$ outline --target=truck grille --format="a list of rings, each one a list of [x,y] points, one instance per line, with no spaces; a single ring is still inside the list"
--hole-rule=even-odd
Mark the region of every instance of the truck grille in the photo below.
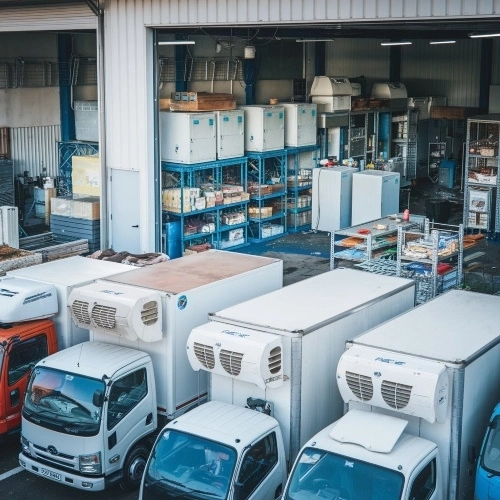
[[[104,329],[115,329],[115,324],[116,308],[104,305],[96,304],[92,310],[92,320],[96,326],[100,327]]]
[[[90,317],[88,313],[88,309],[89,303],[83,301],[75,300],[72,305],[72,311],[76,319],[81,323],[90,324],[91,322]]]
[[[372,399],[373,395],[373,384],[371,378],[367,376],[347,371],[345,375],[347,384],[350,389],[356,397],[362,401],[368,401]]]
[[[143,323],[147,326],[153,325],[157,322],[158,318],[158,303],[155,301],[149,301],[143,305],[141,312],[141,319]]]
[[[32,447],[36,453],[37,456],[40,460],[48,465],[69,470],[76,470],[78,461],[77,457],[69,455],[63,453],[59,453],[56,455],[51,454],[48,449],[38,445],[32,443]]]
[[[383,380],[381,388],[381,392],[383,399],[387,405],[395,409],[400,409],[405,408],[408,404],[411,396],[412,386],[401,384],[395,382]]]
[[[200,343],[194,342],[194,352],[196,357],[201,364],[207,369],[213,369],[215,366],[215,359],[213,349],[213,347],[209,345],[205,345]]]
[[[240,374],[241,370],[241,366],[243,355],[242,353],[231,351],[225,350],[221,350],[219,357],[222,366],[225,371],[231,375],[236,376]]]
[[[282,364],[281,347],[276,347],[271,350],[270,355],[268,360],[269,368],[270,373],[275,374],[281,371]]]

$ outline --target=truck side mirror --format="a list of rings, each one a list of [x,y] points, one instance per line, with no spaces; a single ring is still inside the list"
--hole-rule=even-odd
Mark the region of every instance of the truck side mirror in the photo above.
[[[101,408],[103,406],[104,400],[104,392],[101,390],[97,390],[93,393],[92,402],[95,407]]]
[[[243,487],[243,483],[239,482],[235,482],[234,485],[234,491],[233,500],[244,500],[244,494]]]

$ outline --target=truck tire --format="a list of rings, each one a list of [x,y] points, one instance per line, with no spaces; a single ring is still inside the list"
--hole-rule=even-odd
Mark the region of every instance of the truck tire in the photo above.
[[[138,444],[132,449],[128,455],[123,468],[123,477],[120,483],[120,487],[125,491],[132,491],[139,488],[149,454],[149,450],[144,444]]]

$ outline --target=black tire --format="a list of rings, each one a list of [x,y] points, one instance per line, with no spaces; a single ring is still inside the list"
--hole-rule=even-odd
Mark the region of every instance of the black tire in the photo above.
[[[133,491],[139,488],[149,454],[149,450],[145,445],[139,444],[132,449],[128,455],[123,468],[123,477],[120,483],[120,487],[125,491]]]

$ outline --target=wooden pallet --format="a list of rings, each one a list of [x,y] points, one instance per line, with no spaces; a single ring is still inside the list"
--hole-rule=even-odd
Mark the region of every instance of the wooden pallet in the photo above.
[[[231,110],[236,109],[236,97],[231,94],[201,92],[174,92],[171,99],[170,108],[171,111],[204,111],[227,110]]]

